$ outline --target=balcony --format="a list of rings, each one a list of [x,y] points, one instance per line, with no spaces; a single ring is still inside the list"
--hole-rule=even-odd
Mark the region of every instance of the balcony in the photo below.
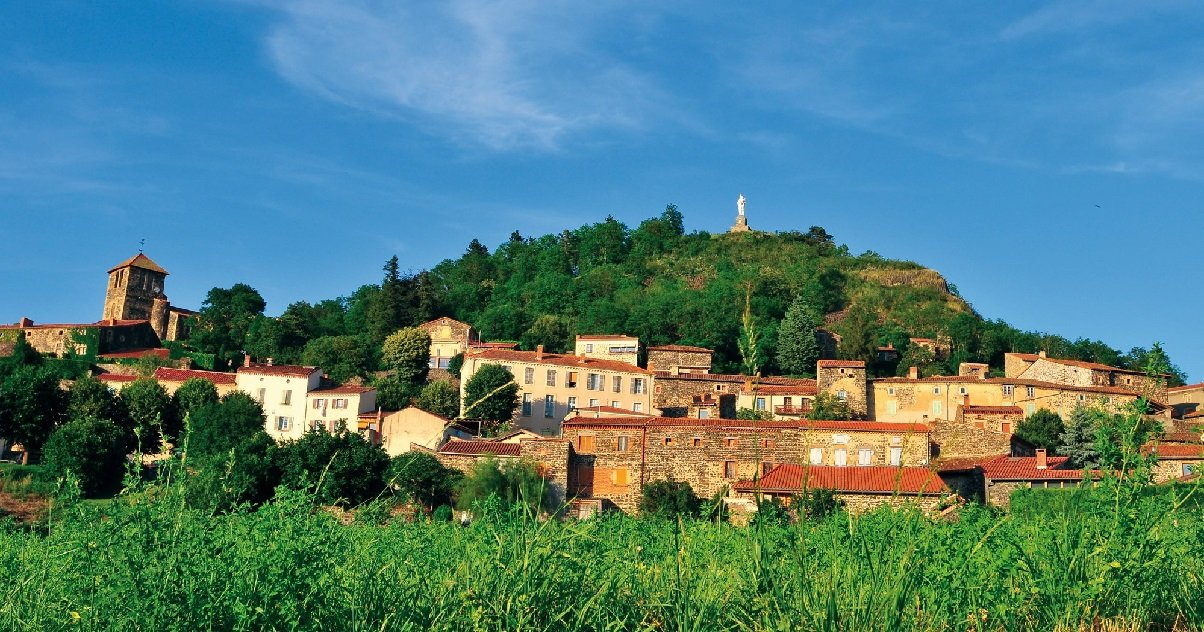
[[[774,406],[774,415],[806,415],[812,410],[808,403],[807,405],[790,405]]]

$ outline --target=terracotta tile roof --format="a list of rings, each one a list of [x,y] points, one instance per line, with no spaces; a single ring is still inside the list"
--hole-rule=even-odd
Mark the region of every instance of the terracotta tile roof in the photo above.
[[[592,335],[577,335],[575,339],[582,340],[605,340],[628,339],[636,339],[637,337],[624,334],[594,334]]]
[[[135,381],[141,377],[140,376],[132,375],[108,373],[98,374],[97,378],[103,382],[126,383]]]
[[[1204,458],[1204,445],[1196,444],[1173,444],[1161,443],[1153,446],[1148,446],[1142,450],[1148,454],[1151,450],[1160,459],[1173,459],[1190,458],[1199,459]]]
[[[651,346],[646,349],[649,351],[664,351],[679,352],[702,353],[713,353],[713,350],[707,348],[683,345],[670,344],[672,345],[667,345]]]
[[[133,359],[151,356],[157,357],[165,360],[169,358],[170,350],[163,348],[141,348],[120,352],[101,354],[97,357],[104,359]]]
[[[316,389],[307,393],[307,396],[312,395],[352,394],[363,394],[369,392],[374,392],[378,389],[358,385],[340,385],[332,387]]]
[[[94,323],[64,323],[42,324],[30,324],[26,325],[16,324],[12,324],[0,325],[0,329],[50,329],[57,328],[61,329],[72,328],[118,327],[126,327],[149,324],[148,320],[116,320],[110,319],[98,321]]]
[[[1160,438],[1160,442],[1185,443],[1199,443],[1204,441],[1204,433],[1197,431],[1174,431],[1172,432],[1164,432]]]
[[[818,360],[818,367],[823,368],[864,368],[865,364],[864,361],[856,360]]]
[[[773,420],[761,421],[726,419],[702,419],[687,417],[586,417],[579,416],[563,421],[563,427],[679,427],[722,430],[784,429],[887,432],[902,434],[931,432],[931,428],[925,424],[884,422],[856,421]]]
[[[142,253],[138,254],[120,263],[107,271],[110,273],[121,268],[130,267],[137,267],[164,274],[165,275],[169,274],[168,272]]]
[[[998,455],[973,457],[962,457],[956,458],[942,459],[936,464],[938,472],[961,472],[975,469],[980,463],[1008,455],[1002,454]]]
[[[1111,394],[1133,396],[1138,394],[1136,390],[1119,387],[1105,386],[1081,386],[1055,383],[1029,379],[1007,378],[980,378],[972,376],[934,376],[922,378],[893,377],[887,378],[876,378],[871,380],[872,383],[896,384],[923,383],[929,384],[936,383],[961,384],[987,384],[1021,386],[1033,386],[1039,388],[1101,394]],[[1153,403],[1165,406],[1165,403],[1154,401]]]
[[[509,443],[487,440],[460,440],[452,438],[439,449],[440,453],[446,454],[479,455],[512,456],[516,457],[521,455],[521,445],[517,443]]]
[[[600,413],[620,416],[641,417],[652,417],[652,415],[627,409],[608,406],[594,406],[590,407],[580,407],[575,410],[583,417],[589,413]]]
[[[201,379],[209,381],[215,384],[232,385],[236,383],[236,375],[233,373],[160,367],[155,370],[154,376],[158,381],[177,382],[183,382],[189,379]]]
[[[702,374],[677,374],[658,370],[653,372],[658,380],[665,379],[678,379],[692,381],[701,381],[735,383],[741,383],[754,380],[753,377],[737,374],[716,374],[712,373]],[[785,386],[804,385],[816,385],[815,379],[800,378],[791,378],[775,376],[764,376],[755,379],[759,385],[781,385]]]
[[[470,343],[468,347],[475,349],[497,349],[514,350],[518,347],[518,342],[493,341],[495,342],[478,342]]]
[[[936,473],[924,467],[868,466],[832,466],[784,464],[774,468],[759,481],[760,491],[775,493],[798,493],[806,489],[831,489],[839,492],[858,493],[916,495],[949,493],[949,489]],[[759,485],[753,481],[743,480],[735,483],[735,490],[743,492],[753,492]]]
[[[1023,409],[1017,406],[983,406],[969,405],[962,407],[963,412],[970,414],[999,414],[1024,415]]]
[[[495,350],[482,351],[472,356],[475,359],[530,363],[570,367],[582,369],[593,369],[620,372],[650,374],[647,370],[631,364],[614,360],[590,358],[572,355],[543,353],[541,358],[537,357],[539,352],[529,351]]]
[[[1175,387],[1171,387],[1167,389],[1168,393],[1172,393],[1185,392],[1196,390],[1204,390],[1204,383],[1197,383],[1193,384]]]
[[[985,478],[995,480],[1016,480],[1020,481],[1039,480],[1083,480],[1085,470],[1077,469],[1066,468],[1067,458],[1052,456],[1047,458],[1047,469],[1037,469],[1037,457],[1015,457],[1004,455],[980,463]],[[1092,478],[1099,478],[1099,472],[1091,471]]]
[[[754,390],[746,389],[742,389],[742,393],[772,395],[817,395],[817,386],[813,381],[808,383],[793,385],[776,385],[766,384],[756,385]]]
[[[242,373],[258,375],[296,377],[307,377],[321,370],[317,367],[292,365],[281,365],[253,364],[249,366],[242,366],[237,369],[237,373],[242,374]]]

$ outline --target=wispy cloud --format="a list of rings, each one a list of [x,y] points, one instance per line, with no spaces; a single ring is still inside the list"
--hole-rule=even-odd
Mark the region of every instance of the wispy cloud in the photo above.
[[[275,5],[280,16],[267,37],[267,51],[276,70],[290,83],[330,100],[421,125],[434,135],[449,136],[462,144],[482,146],[495,150],[556,149],[567,136],[595,128],[632,128],[641,125],[659,95],[655,84],[644,74],[614,58],[596,39],[595,24],[607,20],[620,5],[607,5],[608,9],[558,2],[495,3],[482,0],[459,0],[428,4],[358,1],[303,0]]]

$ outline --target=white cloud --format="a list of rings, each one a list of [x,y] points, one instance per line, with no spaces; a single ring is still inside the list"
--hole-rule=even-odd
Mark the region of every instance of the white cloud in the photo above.
[[[423,4],[394,2],[303,0],[275,5],[282,15],[267,37],[267,49],[277,71],[292,84],[333,101],[418,124],[431,133],[495,150],[554,149],[569,135],[596,128],[632,127],[642,123],[658,96],[649,78],[604,53],[605,47],[596,41],[596,25],[612,17],[598,9],[562,3],[525,2],[503,3],[469,0]]]

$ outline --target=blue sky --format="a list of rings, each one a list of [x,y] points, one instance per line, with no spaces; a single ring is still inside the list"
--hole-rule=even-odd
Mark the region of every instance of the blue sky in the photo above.
[[[145,237],[147,254],[172,272],[166,289],[174,304],[197,308],[209,288],[245,281],[261,291],[275,314],[292,301],[329,299],[379,279],[381,264],[394,253],[414,271],[459,254],[474,236],[493,247],[517,229],[527,236],[614,217],[633,225],[676,202],[690,229],[725,230],[743,192],[753,228],[779,230],[821,225],[852,249],[919,261],[944,273],[982,314],[1025,328],[1100,339],[1122,350],[1160,340],[1191,378],[1204,380],[1204,352],[1199,341],[1199,241],[1204,223],[1204,5],[1189,2],[825,3],[598,3],[450,1],[431,3],[260,0],[248,2],[21,2],[5,8],[0,24],[0,321],[91,321],[100,317],[106,269],[134,253]]]

